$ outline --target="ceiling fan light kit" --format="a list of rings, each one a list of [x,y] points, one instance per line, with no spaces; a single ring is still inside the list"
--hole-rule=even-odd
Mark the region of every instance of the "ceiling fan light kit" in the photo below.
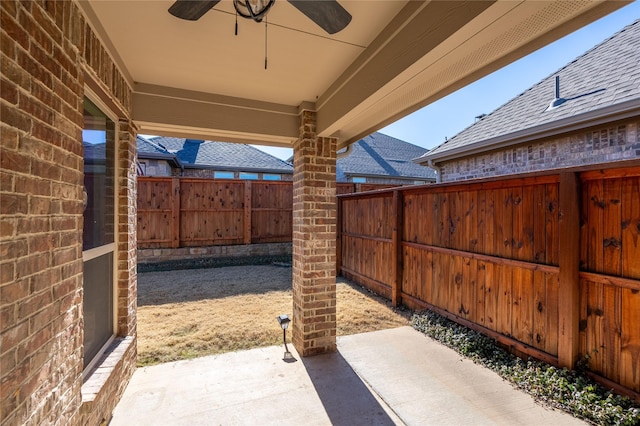
[[[244,18],[253,20],[256,22],[261,22],[275,2],[275,0],[233,0],[233,4],[237,14]]]

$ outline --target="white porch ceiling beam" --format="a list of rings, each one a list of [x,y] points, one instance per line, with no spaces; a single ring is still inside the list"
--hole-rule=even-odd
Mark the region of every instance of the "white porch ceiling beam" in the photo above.
[[[265,144],[275,146],[290,147],[299,134],[298,107],[260,101],[144,84],[135,84],[133,96],[133,118],[139,126],[140,133],[173,136],[232,142]]]

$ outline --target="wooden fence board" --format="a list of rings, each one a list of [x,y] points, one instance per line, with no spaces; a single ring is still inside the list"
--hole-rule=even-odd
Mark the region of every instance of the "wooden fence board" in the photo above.
[[[462,317],[467,317],[464,313],[464,307],[462,304],[463,287],[465,279],[463,267],[463,258],[460,256],[453,256],[450,263],[451,263],[449,287],[449,293],[446,306],[448,311]]]
[[[513,207],[512,232],[512,239],[511,237],[512,249],[511,258],[525,260],[530,260],[523,257],[523,251],[525,243],[524,226],[524,220],[525,213],[523,209],[524,205],[523,198],[523,187],[515,187],[511,189],[510,199]]]
[[[589,358],[589,365],[590,369],[598,373],[602,373],[604,356],[603,357],[604,339],[602,334],[603,328],[603,322],[604,310],[603,295],[604,289],[602,284],[596,283],[588,283],[587,292],[587,321],[586,346],[587,352],[586,354]]]
[[[479,241],[479,232],[481,228],[478,227],[478,214],[479,208],[478,191],[471,191],[468,195],[468,204],[466,214],[467,218],[465,228],[467,233],[468,243],[468,250],[472,252],[479,252],[481,247]]]
[[[622,201],[621,210],[622,246],[623,250],[622,255],[622,276],[624,277],[640,279],[640,177],[629,177],[622,181],[621,195]]]
[[[621,344],[620,357],[621,370],[620,373],[620,383],[625,386],[637,392],[640,392],[640,291],[636,291],[628,289],[622,289],[621,324],[621,333],[620,340]]]
[[[604,210],[604,222],[603,239],[601,243],[603,247],[603,263],[602,267],[599,271],[609,275],[619,276],[622,272],[621,257],[621,245],[622,241],[621,228],[621,183],[620,179],[608,179],[603,182]]]
[[[498,285],[497,287],[498,279],[498,270],[497,265],[487,262],[485,262],[485,306],[485,327],[489,328],[490,330],[497,331],[497,303]]]
[[[538,185],[533,188],[532,212],[534,212],[533,223],[533,261],[537,263],[544,263],[546,260],[546,245],[547,241],[546,226],[546,205],[545,201],[546,187],[542,185]]]
[[[546,207],[545,211],[546,217],[546,237],[547,244],[545,250],[545,263],[551,265],[558,265],[559,253],[558,224],[558,184],[547,184],[545,190],[545,203]]]
[[[441,194],[438,198],[439,206],[438,204],[439,217],[438,219],[440,224],[439,229],[439,241],[436,245],[443,247],[451,247],[450,239],[451,235],[451,228],[452,226],[450,218],[450,210],[451,206],[450,199],[451,194],[444,193],[446,194]]]
[[[524,186],[522,189],[522,199],[521,206],[522,218],[521,233],[522,247],[519,248],[519,259],[531,262],[536,262],[534,254],[534,214],[536,213],[533,207],[533,193],[534,187],[530,186]]]
[[[477,322],[477,305],[476,301],[477,289],[477,260],[472,258],[463,258],[463,275],[465,278],[463,281],[463,298],[461,306],[465,318],[473,322]]]
[[[545,351],[546,353],[557,356],[558,352],[558,320],[560,303],[558,296],[558,273],[545,273],[546,297],[547,306],[546,313],[546,328]]]
[[[603,349],[603,374],[615,382],[619,382],[620,364],[621,301],[622,290],[617,287],[605,285],[603,289],[604,308],[603,327],[604,346]]]
[[[603,272],[603,259],[604,253],[603,249],[604,229],[604,209],[606,204],[603,193],[603,181],[599,180],[597,181],[591,181],[587,183],[587,197],[589,201],[587,212],[588,224],[588,232],[587,250],[588,248],[586,270],[597,272]]]
[[[497,269],[497,280],[497,318],[496,331],[504,335],[509,336],[511,335],[512,303],[512,270],[509,266],[499,265]]]
[[[500,189],[495,191],[495,195],[496,197],[494,201],[495,215],[495,226],[495,251],[498,256],[505,258],[511,258],[512,252],[511,246],[512,244],[512,235],[513,207],[511,199],[511,189]]]
[[[532,334],[531,338],[533,346],[543,351],[546,351],[547,327],[547,314],[548,306],[547,301],[545,275],[539,271],[533,271],[532,292],[532,297],[533,297],[531,306],[532,310]]]
[[[481,260],[476,260],[476,284],[475,307],[475,322],[483,326],[486,326],[486,321],[485,323],[486,316],[485,312],[486,300],[485,301],[486,293],[486,263]]]
[[[416,288],[422,281],[422,277],[418,268],[421,260],[420,253],[416,248],[403,246],[403,262],[404,268],[402,286],[402,291],[412,296],[416,297]]]
[[[449,225],[449,241],[446,247],[461,250],[462,245],[462,241],[464,237],[464,230],[462,229],[461,212],[462,197],[461,192],[453,192],[447,195],[447,215],[446,220]]]
[[[496,212],[495,205],[495,191],[491,190],[484,190],[485,198],[485,212],[483,222],[485,226],[484,239],[484,253],[490,255],[497,255],[498,253],[495,243],[496,236],[495,235],[495,216]]]
[[[476,207],[475,223],[474,227],[476,228],[475,238],[476,238],[475,250],[474,251],[478,253],[485,253],[486,224],[486,190],[478,190],[476,193],[477,209]]]
[[[428,302],[433,299],[432,293],[433,285],[433,253],[428,251],[423,251],[421,261],[419,268],[421,271],[422,280],[418,282],[419,284],[418,295],[420,299]]]
[[[533,291],[533,271],[521,269],[514,269],[512,272],[513,279],[512,288],[512,306],[511,335],[518,340],[528,345],[533,345],[533,334],[532,330],[533,312],[533,302],[534,298]]]

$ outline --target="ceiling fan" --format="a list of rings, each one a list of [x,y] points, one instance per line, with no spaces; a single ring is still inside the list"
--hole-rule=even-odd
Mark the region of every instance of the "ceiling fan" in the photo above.
[[[335,0],[286,0],[329,34],[333,34],[342,30],[350,23],[352,16]],[[173,15],[182,19],[196,21],[217,4],[221,0],[178,0],[167,10]],[[233,0],[234,8],[239,15],[245,18],[260,22],[275,2],[275,0]]]

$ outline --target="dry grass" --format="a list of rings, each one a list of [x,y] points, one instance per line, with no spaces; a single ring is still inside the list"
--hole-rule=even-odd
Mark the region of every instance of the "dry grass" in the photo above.
[[[225,352],[282,344],[282,332],[276,320],[277,316],[283,313],[292,314],[291,268],[272,265],[261,265],[142,273],[138,275],[138,364],[141,366]],[[337,292],[337,335],[346,335],[397,327],[409,324],[410,312],[392,308],[387,301],[344,279],[338,277]]]

